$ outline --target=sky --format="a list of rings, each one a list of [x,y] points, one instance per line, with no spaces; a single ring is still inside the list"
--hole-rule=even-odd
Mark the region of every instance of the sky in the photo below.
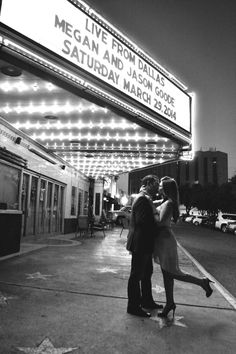
[[[86,2],[146,52],[188,87],[188,92],[194,93],[193,143],[195,151],[202,149],[203,151],[213,148],[228,154],[229,179],[236,174],[236,35],[236,0],[87,0]]]

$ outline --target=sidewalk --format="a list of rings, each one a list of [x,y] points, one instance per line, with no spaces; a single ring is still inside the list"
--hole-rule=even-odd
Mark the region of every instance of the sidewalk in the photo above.
[[[120,228],[106,231],[105,239],[101,231],[96,233],[94,238],[75,239],[74,234],[53,237],[46,243],[36,238],[33,243],[26,242],[22,244],[20,255],[0,261],[0,354],[32,353],[37,354],[87,353],[92,354],[166,353],[189,354],[195,353],[208,354],[236,353],[236,320],[235,311],[215,285],[211,298],[206,298],[203,290],[194,285],[175,281],[175,301],[177,305],[175,318],[163,319],[157,317],[157,311],[153,311],[151,319],[143,319],[126,313],[127,301],[127,284],[130,268],[130,256],[125,248],[127,231],[125,229],[120,238]],[[158,265],[154,265],[153,286],[153,294],[156,301],[165,304],[165,298],[161,273]],[[187,272],[202,276],[201,272],[182,248],[179,246],[180,264],[182,269]]]

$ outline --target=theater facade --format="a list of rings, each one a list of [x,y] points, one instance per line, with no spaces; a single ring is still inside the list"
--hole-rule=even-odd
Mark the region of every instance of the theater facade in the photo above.
[[[122,173],[148,166],[191,157],[192,141],[191,106],[191,97],[183,84],[164,68],[110,23],[84,2],[65,0],[2,0],[0,13],[0,217],[18,218],[21,237],[32,235],[74,232],[79,214],[87,216],[90,209],[97,219],[102,214],[104,186],[114,193],[117,176]]]

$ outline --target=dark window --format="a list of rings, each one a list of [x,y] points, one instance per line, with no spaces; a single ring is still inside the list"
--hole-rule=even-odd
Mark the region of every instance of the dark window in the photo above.
[[[204,182],[207,183],[208,183],[208,159],[209,158],[205,157],[203,162],[204,166],[203,165],[204,173]]]
[[[75,215],[76,209],[76,203],[75,205],[76,199],[76,187],[72,186],[71,195],[71,215]]]
[[[95,200],[95,215],[100,215],[100,193],[96,193]]]
[[[83,190],[79,189],[78,198],[78,215],[81,215],[82,213],[82,202]]]
[[[19,207],[18,202],[19,194],[18,196],[19,191],[20,173],[20,171],[12,167],[7,165],[1,164],[0,169],[0,202],[2,206],[7,209],[18,209]],[[24,192],[23,190],[22,193]]]
[[[180,181],[181,169],[181,163],[179,162],[178,161],[176,165],[177,171],[177,184],[180,185]]]
[[[189,181],[189,162],[186,162],[185,165],[185,172],[186,176],[185,177],[186,181]]]
[[[197,156],[195,159],[195,181],[198,181],[199,179],[199,164],[198,166],[199,160]]]
[[[88,191],[84,191],[84,202],[83,215],[88,215]]]
[[[213,184],[217,184],[216,185],[218,184],[217,169],[217,157],[214,157],[212,160],[212,174]]]

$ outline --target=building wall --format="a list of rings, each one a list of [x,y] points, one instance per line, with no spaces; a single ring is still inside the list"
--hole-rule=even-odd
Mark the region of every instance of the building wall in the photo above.
[[[93,215],[94,215],[96,220],[99,220],[102,213],[103,203],[103,192],[104,188],[103,181],[99,180],[97,181],[95,181],[94,188],[93,205]]]
[[[27,167],[16,166],[21,176],[19,181],[18,192],[19,193],[17,209],[22,209],[21,200],[22,202],[22,194],[23,174],[35,175],[39,182],[37,187],[38,191],[38,197],[40,200],[40,179],[51,181],[63,187],[64,191],[63,204],[62,208],[63,212],[64,230],[65,233],[74,231],[75,226],[78,213],[78,191],[82,190],[82,204],[85,204],[84,195],[89,192],[89,180],[81,173],[69,166],[61,167],[63,166],[61,160],[54,155],[48,154],[45,149],[41,148],[30,139],[19,131],[0,122],[0,147],[27,160]],[[37,152],[50,159],[54,163],[52,163],[29,150],[33,148]],[[15,140],[18,136],[21,138],[20,143],[16,145]],[[82,214],[87,211],[84,205],[81,209]],[[74,186],[74,196],[72,199],[72,189]],[[7,162],[3,161],[4,166],[7,166]],[[11,167],[15,163],[10,163]]]
[[[207,151],[196,151],[193,161],[184,161],[172,162],[161,165],[157,165],[134,171],[129,173],[129,194],[137,193],[139,189],[141,180],[143,177],[149,174],[155,174],[160,178],[164,176],[169,176],[176,179],[178,185],[190,184],[191,185],[197,182],[203,186],[209,183],[220,185],[228,181],[228,155],[223,152],[212,150]]]
[[[118,179],[117,182],[117,193],[119,194],[121,192],[126,194],[127,196],[128,194],[128,185],[129,173],[122,173],[124,174],[120,174]]]

